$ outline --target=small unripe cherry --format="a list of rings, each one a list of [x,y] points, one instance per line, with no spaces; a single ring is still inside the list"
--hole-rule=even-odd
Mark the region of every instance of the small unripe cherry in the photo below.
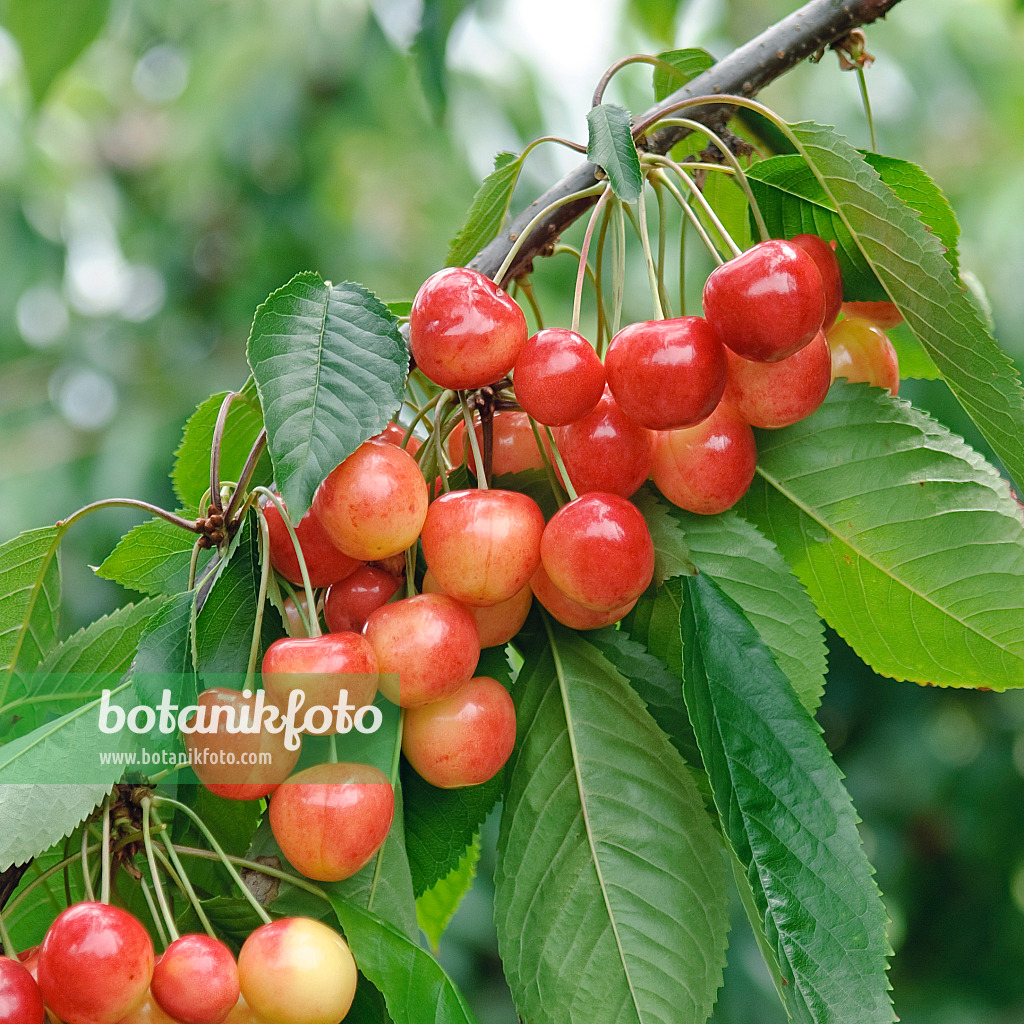
[[[847,318],[860,318],[868,320],[883,330],[894,328],[903,322],[904,317],[897,307],[891,301],[852,301],[843,303],[841,309],[842,315]]]
[[[362,566],[351,576],[329,588],[324,601],[324,615],[328,628],[332,633],[361,632],[369,615],[378,608],[385,604],[397,593],[403,582],[401,578],[375,566]]]
[[[826,304],[822,330],[827,330],[835,321],[842,305],[843,287],[840,264],[836,255],[834,241],[828,242],[815,234],[801,234],[789,239],[791,243],[803,249],[814,261],[821,275]]]
[[[182,1024],[221,1024],[238,1001],[239,987],[237,966],[231,951],[220,941],[205,934],[186,934],[173,941],[156,963],[151,984],[151,994],[162,1010]]]
[[[543,470],[544,462],[527,414],[520,411],[499,411],[492,417],[492,477],[534,469]],[[465,462],[469,471],[475,475],[476,469],[475,462],[469,452],[464,419],[460,420],[453,429],[447,440],[446,448],[453,467]],[[474,428],[481,451],[483,451],[483,428],[477,417]],[[545,437],[545,447],[550,449]]]
[[[357,569],[361,562],[339,550],[330,540],[311,508],[303,515],[298,524],[293,524],[301,548],[312,588],[317,588],[326,586],[345,578]],[[276,571],[291,583],[301,587],[303,581],[295,548],[280,512],[274,503],[269,502],[261,510],[268,526],[271,564]]]
[[[887,388],[894,397],[899,391],[900,376],[897,353],[888,336],[877,326],[867,319],[853,317],[840,320],[827,334],[831,355],[831,379],[844,378],[850,382],[866,382],[876,387]]]
[[[518,633],[527,619],[532,603],[532,592],[529,583],[509,599],[489,607],[479,607],[465,606],[475,621],[479,636],[481,648],[485,648],[504,645]],[[422,581],[422,593],[445,593],[428,569]]]
[[[538,601],[554,619],[564,625],[577,630],[592,630],[611,625],[621,620],[636,605],[636,598],[621,606],[605,611],[597,611],[572,600],[553,584],[541,564],[531,580],[531,590]]]
[[[586,339],[574,331],[563,328],[548,328],[540,331],[529,338],[519,353],[513,372],[513,384],[517,400],[524,411],[540,423],[555,426],[567,425],[581,418],[593,409],[602,395],[605,385],[605,369],[595,351]]]

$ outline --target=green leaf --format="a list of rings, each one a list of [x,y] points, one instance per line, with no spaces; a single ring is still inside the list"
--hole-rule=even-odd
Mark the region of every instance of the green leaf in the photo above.
[[[661,102],[669,95],[714,65],[715,59],[711,54],[701,48],[688,48],[663,51],[657,55],[658,59],[675,69],[674,73],[656,65],[653,72],[653,86],[656,102]]]
[[[532,1022],[702,1024],[712,1010],[725,957],[728,904],[720,842],[684,763],[623,676],[582,635],[549,625],[549,645],[537,645],[514,688],[519,726],[517,746],[506,768],[506,793],[498,844],[495,915],[503,964],[521,1018]]]
[[[192,632],[195,592],[185,592],[170,599],[150,621],[139,640],[138,650],[132,666],[131,677],[139,701],[153,707],[158,706],[165,691],[170,691],[170,702],[181,707],[195,702],[198,692],[193,660]],[[179,735],[163,736],[154,730],[150,735],[150,740],[175,749],[181,746]]]
[[[424,0],[420,26],[412,48],[417,60],[424,93],[435,116],[439,121],[444,114],[447,103],[447,71],[446,56],[448,39],[455,22],[461,13],[472,5],[471,0]]]
[[[7,0],[3,16],[3,25],[18,42],[34,102],[38,105],[58,76],[69,67],[99,34],[107,20],[109,3],[104,0]]]
[[[885,332],[896,350],[900,379],[917,379],[934,380],[941,379],[941,374],[930,356],[926,353],[921,344],[906,324],[902,323]]]
[[[499,152],[495,158],[494,171],[486,177],[473,197],[465,222],[450,243],[446,266],[464,266],[498,234],[508,212],[513,192],[523,165],[523,157],[507,152]]]
[[[895,1019],[888,993],[886,915],[859,837],[855,811],[817,726],[743,612],[704,574],[686,578],[687,600],[681,619],[685,656],[684,695],[709,775],[724,832],[745,871],[770,947],[775,950],[786,982],[787,1008],[795,1021],[817,1024],[855,1020],[862,1024],[888,1024]]]
[[[154,518],[135,527],[122,538],[112,552],[95,571],[101,577],[116,582],[125,587],[151,596],[172,595],[182,592],[187,588],[190,562],[196,535],[161,518]],[[209,562],[211,555],[210,551],[201,551],[197,565],[197,578],[201,578],[203,569]]]
[[[415,941],[381,918],[332,894],[331,902],[360,970],[383,994],[389,1012],[396,1024],[476,1024],[476,1019],[462,995],[435,959]]]
[[[479,835],[467,849],[456,867],[416,899],[416,911],[418,924],[429,940],[433,951],[437,951],[441,937],[473,883],[480,854]]]
[[[998,689],[1024,686],[1024,522],[1006,483],[984,460],[947,429],[907,404],[867,385],[836,383],[816,414],[796,426],[758,434],[758,477],[741,507],[775,543],[808,589],[820,613],[877,672],[896,678],[952,686],[988,686]]]
[[[278,488],[295,521],[308,509],[313,493],[325,477],[364,441],[382,430],[401,405],[409,358],[407,346],[387,308],[360,284],[328,285],[315,273],[305,271],[270,296],[256,312],[248,345],[248,356],[258,388]]]
[[[672,577],[693,574],[696,569],[691,559],[685,536],[678,522],[672,514],[671,507],[649,488],[644,488],[633,498],[634,502],[644,516],[654,544],[655,554],[654,583],[660,583]]]
[[[632,117],[628,109],[612,104],[601,104],[592,108],[587,114],[589,133],[587,152],[588,159],[602,168],[608,176],[609,182],[616,196],[625,202],[632,203],[639,198],[644,185],[637,151],[631,135]]]

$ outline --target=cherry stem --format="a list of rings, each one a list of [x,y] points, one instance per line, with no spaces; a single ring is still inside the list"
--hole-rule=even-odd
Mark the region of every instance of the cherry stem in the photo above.
[[[8,931],[2,915],[0,913],[0,950],[8,957],[17,961],[18,957],[17,951]]]
[[[550,426],[545,425],[544,429],[550,444],[552,453],[562,479],[564,488],[569,496],[570,500],[576,500],[578,497],[562,458],[554,438],[553,432]]]
[[[564,493],[560,485],[542,439],[538,423],[531,416],[527,417],[534,435],[537,447],[540,453],[546,475],[552,490],[553,495],[560,507],[564,504]]]
[[[604,92],[613,76],[621,69],[632,64],[643,63],[662,69],[678,77],[684,85],[688,79],[679,69],[655,56],[647,54],[633,54],[615,61],[603,74],[595,90],[591,106],[597,107],[603,100]]]
[[[600,285],[595,268],[586,263],[585,267],[586,275],[594,289],[597,308],[598,330],[598,339],[603,336],[603,332],[607,329],[607,317],[603,302]],[[571,255],[578,264],[582,256],[582,251],[568,244],[560,243],[552,251],[552,256],[562,254]]]
[[[336,734],[330,734],[328,741],[328,763],[337,764],[339,759],[337,745],[337,738]]]
[[[695,212],[682,194],[671,180],[662,172],[652,172],[661,175],[660,179],[669,192],[676,200],[682,211],[698,233],[707,250],[718,265],[722,265],[725,261]]]
[[[144,876],[140,876],[139,883],[145,900],[162,946],[166,949],[170,941],[166,932],[157,907],[153,897],[151,889]]]
[[[656,320],[665,320],[665,314],[661,303],[658,277],[651,249],[647,222],[645,198],[646,189],[642,186],[638,200],[638,210],[639,222],[637,226],[642,246],[644,251]]]
[[[434,458],[442,485],[442,490],[446,493],[451,490],[448,478],[444,452],[444,446],[446,439],[443,435],[444,415],[447,406],[455,396],[455,391],[445,390],[439,396],[435,407],[430,440],[430,453]],[[428,453],[426,444],[421,451],[421,459],[426,457]],[[428,461],[427,469],[431,468]]]
[[[149,808],[153,823],[158,826],[162,842],[182,884],[186,895],[192,904],[206,933],[212,938],[216,938],[216,934],[208,918],[181,862],[170,838],[155,808]]]
[[[83,852],[77,852],[65,858],[50,868],[42,872],[19,891],[17,897],[10,901],[4,912],[8,917],[37,887],[43,884],[54,875],[63,871],[82,858]],[[99,849],[99,845],[87,848],[89,853],[96,853]]]
[[[394,744],[392,761],[389,778],[393,790],[397,789],[399,784],[399,772],[402,742],[406,713],[406,708],[400,708],[399,717]],[[384,849],[387,843],[387,838],[375,857],[375,864],[367,904],[367,909],[371,909],[380,879],[383,867]]]
[[[269,528],[264,516],[257,514],[259,524],[261,572],[254,625],[246,673],[244,689],[254,689],[253,684],[262,634],[262,628],[270,575],[270,543]]]
[[[672,317],[671,307],[664,278],[667,236],[667,206],[664,195],[663,185],[655,180],[651,180],[658,206],[658,240],[657,277],[659,296],[665,315],[670,318]]]
[[[200,551],[203,550],[202,543],[202,537],[198,537],[193,545],[190,560],[187,586],[186,590],[192,590],[196,584],[196,576]]]
[[[588,148],[584,145],[558,136],[546,135],[533,140],[527,145],[518,159],[521,161],[534,149],[543,143],[548,142],[552,142],[563,146],[581,154],[586,154]]]
[[[159,806],[169,806],[186,814],[198,827],[213,850],[218,856],[240,889],[243,895],[264,922],[269,924],[272,920],[263,907],[244,883],[240,876],[221,846],[201,818],[190,808],[186,805],[169,797],[161,796],[153,796],[153,803]]]
[[[869,129],[870,137],[871,149],[873,153],[878,153],[876,134],[864,67],[858,64],[856,71],[863,105]]]
[[[624,293],[626,265],[626,254],[625,250],[626,240],[624,205],[620,200],[614,203],[616,215],[614,221],[613,253],[614,257],[613,276],[613,319],[610,334],[613,338],[618,333],[621,321]],[[611,340],[607,338],[606,343]]]
[[[606,205],[612,193],[609,186],[601,195],[597,202],[589,219],[580,250],[580,257],[574,293],[571,326],[572,332],[578,334],[582,300],[583,284],[588,266],[589,252],[594,231],[598,218]]]
[[[267,444],[267,431],[264,427],[254,442],[240,475],[239,480],[233,491],[224,513],[225,523],[230,523],[233,515],[237,508],[240,498],[244,493],[249,484]]]
[[[330,899],[323,889],[306,880],[284,871],[249,859],[227,855],[227,859],[234,865],[288,882],[330,903]],[[178,854],[214,861],[222,860],[215,853],[198,848],[176,845],[175,849]]]
[[[150,824],[151,799],[147,796],[141,801],[143,842],[153,884],[160,910],[169,935],[173,941],[179,937],[166,897],[160,877],[151,835]]]
[[[100,899],[103,904],[109,904],[110,900],[111,877],[110,832],[110,794],[108,793],[103,802],[102,819],[101,860],[101,895]]]
[[[521,291],[526,298],[529,305],[534,315],[538,331],[542,330],[544,326],[543,316],[541,311],[529,276],[524,276],[516,281],[517,292]]]
[[[54,525],[63,532],[76,522],[93,512],[103,508],[125,507],[136,508],[146,511],[188,531],[196,533],[202,533],[202,528],[196,525],[195,521],[186,519],[151,503],[135,499],[119,498],[113,498],[95,502],[82,507],[66,519],[59,521]]]
[[[598,334],[596,345],[598,352],[602,352],[607,336],[610,332],[607,314],[604,308],[603,289],[603,263],[605,242],[614,204],[609,204],[605,207],[597,242],[597,254],[594,271],[594,283],[599,312]]]
[[[228,413],[233,402],[242,396],[240,392],[230,392],[223,398],[213,432],[211,450],[211,497],[210,501],[217,513],[224,513],[220,494],[220,481],[219,476],[220,470],[221,452]]]
[[[653,157],[652,162],[673,170],[680,180],[687,188],[701,210],[711,223],[733,257],[740,255],[742,251],[733,239],[716,213],[699,188],[686,171],[683,166],[667,157]]]
[[[89,832],[88,828],[84,826],[82,834],[82,848],[80,853],[83,876],[83,888],[87,900],[94,903],[96,898],[92,885],[90,874],[90,868],[88,859],[89,845],[88,847]]]
[[[678,284],[679,288],[680,316],[684,316],[686,312],[686,255],[687,251],[686,240],[688,220],[684,215],[681,219],[679,240],[679,279]],[[662,176],[655,176],[656,180],[662,181]],[[668,183],[663,182],[667,188]]]
[[[463,391],[459,391],[458,396],[466,426],[467,437],[472,453],[476,468],[477,482],[477,487],[482,490],[488,490],[488,485],[483,457],[475,431],[472,415]]]

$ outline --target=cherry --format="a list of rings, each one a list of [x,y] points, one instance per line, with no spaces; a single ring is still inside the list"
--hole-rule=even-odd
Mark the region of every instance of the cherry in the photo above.
[[[44,1024],[45,1016],[43,999],[35,980],[27,969],[15,959],[0,956],[0,1024]]]
[[[142,1003],[116,1023],[119,1024],[182,1024],[179,1020],[173,1017],[161,1008],[150,989]],[[231,1020],[230,1016],[224,1020]]]
[[[883,330],[894,328],[904,321],[903,315],[891,301],[853,301],[843,303],[841,310],[844,317],[867,319]]]
[[[614,494],[594,492],[584,495],[562,507],[547,524],[541,542],[541,557],[544,568],[552,583],[573,601],[599,611],[616,609],[636,599],[652,581],[654,565],[654,547],[647,525],[637,508],[626,500]]]
[[[527,585],[509,599],[489,607],[479,607],[465,606],[475,621],[479,636],[481,648],[502,646],[517,634],[525,622],[532,604],[531,586]],[[423,578],[422,589],[423,593],[445,593],[428,569]]]
[[[881,328],[865,318],[851,317],[840,321],[827,333],[828,343],[831,350],[831,375],[833,379],[844,378],[851,382],[866,382],[876,387],[887,388],[894,397],[898,393],[900,380],[898,357],[890,340]]]
[[[475,623],[467,608],[445,594],[422,594],[384,605],[369,616],[363,632],[376,653],[381,674],[378,687],[387,699],[403,707],[414,707],[448,696],[471,678],[479,660],[480,642]]]
[[[518,355],[513,372],[515,395],[522,409],[540,423],[555,426],[567,425],[581,418],[593,409],[602,395],[605,385],[605,370],[591,344],[579,334],[564,328],[543,329],[528,339]]]
[[[389,601],[403,584],[400,578],[380,568],[369,566],[363,566],[345,580],[334,585],[328,590],[324,603],[324,614],[328,629],[333,633],[361,632],[369,614]]]
[[[469,268],[453,267],[434,273],[420,288],[414,300],[409,323],[411,352],[418,368],[431,380],[441,387],[455,390],[477,388],[493,383],[510,372],[527,338],[526,319],[520,307],[490,279]]]
[[[274,733],[263,727],[256,733],[230,731],[229,726],[253,725],[258,697],[254,692],[247,697],[243,692],[224,688],[212,688],[202,692],[197,701],[202,720],[194,714],[185,722],[184,743],[190,755],[192,768],[202,783],[214,794],[228,799],[248,800],[266,797],[290,774],[298,760],[300,750],[287,750],[284,732]],[[214,732],[189,732],[193,728],[208,729],[215,725]],[[269,755],[269,763],[243,763],[261,760],[262,755]]]
[[[744,358],[760,361],[775,361],[790,356],[812,340],[822,326],[826,303],[821,276],[813,258],[799,246],[780,240],[769,240],[758,244],[712,271],[705,284],[703,298],[705,317],[721,343]]]
[[[750,425],[762,428],[779,428],[795,423],[814,412],[824,400],[832,380],[832,357],[824,334],[820,331],[812,342],[793,355],[774,363],[753,362],[728,352],[729,379],[724,398]]]
[[[406,437],[406,429],[399,423],[390,422],[379,434],[373,436],[370,440],[379,441],[402,447]],[[411,455],[415,455],[421,446],[421,440],[415,436],[411,436],[404,446],[406,451]]]
[[[384,558],[405,550],[416,540],[422,526],[428,504],[427,487],[416,461],[405,451],[387,442],[367,441],[328,475],[314,496],[313,509],[333,543],[351,557],[368,561]]]
[[[307,636],[305,623],[299,613],[299,607],[308,618],[308,603],[304,593],[299,591],[294,599],[287,596],[283,602],[286,629],[289,636]]]
[[[516,714],[512,699],[505,687],[491,677],[479,676],[473,678],[453,695],[425,706],[407,710],[402,739],[402,749],[408,761],[421,777],[436,787],[448,789],[480,784],[489,780],[504,766],[513,750],[516,736]]]
[[[827,330],[835,321],[839,314],[842,305],[843,285],[840,266],[835,250],[835,241],[828,242],[814,234],[800,234],[789,240],[792,244],[799,247],[812,257],[821,276],[826,305],[822,326],[822,330]]]
[[[634,422],[653,430],[663,430],[693,425],[706,418],[718,404],[726,384],[725,350],[706,321],[700,317],[687,316],[668,320],[633,323],[620,330],[611,341],[606,356],[606,368],[609,387],[621,411]]]
[[[504,411],[494,414],[492,421],[492,477],[534,469],[543,470],[544,462],[527,414],[519,411]],[[475,474],[475,462],[468,454],[465,421],[460,420],[450,434],[447,443],[447,451],[454,467],[467,461],[468,468]],[[483,427],[477,419],[474,428],[480,447],[483,452]]]
[[[653,480],[667,499],[679,507],[699,514],[715,514],[730,508],[746,493],[752,481],[756,464],[756,447],[752,430],[748,423],[724,401],[710,418],[697,426],[660,434],[655,455]]]
[[[577,630],[589,630],[601,628],[620,621],[636,605],[636,598],[621,606],[605,611],[597,611],[572,600],[554,585],[541,564],[531,580],[531,588],[534,595],[552,617],[564,625]]]
[[[352,763],[324,763],[301,771],[284,782],[270,799],[269,821],[275,838],[290,863],[305,876],[322,881],[338,881],[351,877],[369,862],[386,839],[394,816],[395,802],[393,789],[387,777],[374,766]]]
[[[40,948],[38,968],[38,985],[45,1004],[67,1024],[114,1024],[144,1002],[153,975],[155,958],[152,942],[145,928],[134,916],[119,908],[96,902],[82,902],[65,909],[51,924]]]
[[[254,1016],[266,1024],[337,1024],[348,1012],[356,991],[357,967],[346,941],[327,925],[310,918],[282,918],[259,928],[247,938],[240,951],[238,962],[241,991]]]
[[[311,638],[283,638],[272,643],[265,653],[261,668],[264,687],[270,700],[280,708],[288,707],[291,691],[300,690],[305,696],[304,707],[317,706],[332,707],[339,702],[342,689],[347,691],[346,703],[359,708],[372,704],[377,691],[379,674],[376,655],[364,637],[354,632],[337,632]]]
[[[156,963],[150,988],[152,996],[163,1011],[182,1024],[222,1024],[239,999],[238,971],[234,957],[226,945],[206,934],[186,934],[173,941]]]
[[[329,585],[350,575],[362,563],[342,552],[331,542],[317,517],[310,509],[303,516],[298,524],[294,524],[296,536],[302,549],[312,588],[317,588]],[[291,583],[301,585],[302,579],[296,552],[280,512],[272,502],[261,509],[268,526],[271,563],[275,570]]]
[[[625,416],[610,391],[606,390],[595,409],[576,423],[555,430],[554,436],[570,479],[578,495],[590,492],[608,492],[628,499],[649,476],[653,459],[654,433]]]
[[[240,995],[235,1007],[230,1011],[223,1024],[266,1024],[265,1020],[257,1016],[251,1009],[246,1002],[243,996]]]
[[[453,491],[441,496],[430,505],[421,535],[423,554],[430,570],[445,592],[464,604],[485,607],[509,600],[527,584],[540,560],[540,540],[545,524],[541,510],[529,496],[517,492],[491,489]]]

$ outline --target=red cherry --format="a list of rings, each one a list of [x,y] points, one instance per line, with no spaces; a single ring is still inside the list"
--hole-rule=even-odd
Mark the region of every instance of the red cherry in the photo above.
[[[724,398],[750,425],[762,428],[779,428],[795,423],[814,412],[824,400],[832,380],[832,364],[828,343],[820,331],[813,341],[794,355],[773,363],[756,362],[728,353],[729,379]]]
[[[359,708],[372,704],[377,691],[379,671],[374,651],[366,639],[356,632],[338,632],[310,638],[283,638],[272,643],[265,653],[261,668],[264,687],[270,700],[280,708],[288,708],[292,691],[299,690],[305,695],[304,708],[317,705],[330,708],[339,702],[342,689],[348,692],[345,703]]]
[[[151,984],[152,996],[164,1011],[182,1024],[222,1024],[239,999],[239,986],[237,966],[233,955],[226,945],[205,934],[186,934],[173,941],[156,963]]]
[[[887,388],[894,397],[898,393],[900,380],[898,357],[890,339],[878,326],[866,319],[851,317],[840,321],[827,333],[828,343],[831,350],[831,379],[844,378],[851,382],[866,382],[876,387]]]
[[[518,633],[524,624],[531,608],[533,595],[530,586],[527,585],[509,599],[489,607],[479,607],[465,606],[475,621],[479,636],[481,648],[500,646],[504,645]],[[422,581],[422,593],[445,593],[428,569]]]
[[[429,568],[445,592],[464,604],[485,607],[509,600],[527,584],[540,560],[539,546],[545,523],[540,509],[529,496],[517,492],[493,490],[457,490],[443,495],[430,505],[421,536],[424,557]]]
[[[714,270],[705,283],[703,301],[705,316],[715,335],[726,346],[744,358],[769,362],[786,358],[810,342],[822,326],[826,302],[821,276],[813,258],[800,247],[783,240],[770,240],[758,244]]]
[[[693,425],[709,416],[720,400],[726,384],[725,351],[704,319],[692,315],[668,320],[633,323],[622,329],[611,341],[606,356],[606,368],[609,387],[621,411],[633,421],[655,431]]]
[[[622,619],[636,605],[636,598],[621,606],[605,611],[597,611],[572,600],[553,584],[541,564],[531,580],[531,589],[535,597],[552,617],[562,624],[577,630],[591,630],[614,624]]]
[[[153,975],[155,958],[151,939],[142,924],[130,914],[116,907],[94,902],[83,902],[66,909],[52,923],[40,948],[38,971],[38,984],[45,1004],[67,1024],[114,1024],[144,1001]]]
[[[402,585],[402,579],[380,568],[364,565],[349,577],[329,589],[324,602],[324,614],[328,629],[333,633],[361,632],[369,615],[390,600]]]
[[[407,710],[402,739],[402,749],[408,761],[421,777],[436,787],[448,789],[481,784],[492,778],[506,763],[514,747],[516,735],[516,714],[512,699],[505,687],[491,677],[480,676],[473,678],[453,695],[425,706]]]
[[[425,517],[428,502],[427,487],[417,463],[408,453],[387,442],[371,441],[365,443],[330,473],[314,496],[313,509],[333,543],[351,557],[368,561],[384,558],[405,550],[417,539]]]
[[[345,554],[332,544],[316,516],[309,509],[295,526],[295,533],[301,547],[312,587],[317,588],[329,585],[348,576],[358,568],[361,562]],[[269,531],[271,563],[275,570],[291,583],[301,586],[302,582],[297,555],[280,512],[273,503],[269,503],[262,509]]]
[[[840,265],[835,250],[835,241],[828,242],[814,234],[801,234],[790,239],[791,243],[803,249],[814,261],[821,275],[826,304],[822,330],[827,330],[836,320],[842,304],[843,288]]]
[[[45,1018],[43,998],[35,981],[29,971],[17,960],[0,956],[0,1024],[44,1024]]]
[[[402,448],[406,438],[406,428],[398,423],[391,422],[378,434],[373,436],[370,440],[385,442]],[[406,451],[411,455],[415,455],[421,446],[421,440],[415,436],[411,436],[404,445]]]
[[[492,477],[534,469],[543,470],[544,463],[526,412],[504,411],[495,414],[492,420]],[[469,456],[464,419],[460,420],[450,434],[447,443],[447,451],[454,467],[466,462],[469,469],[475,474],[475,461]],[[482,453],[483,449],[483,428],[477,419],[474,429]]]
[[[516,397],[523,410],[540,423],[555,426],[567,425],[581,418],[593,409],[602,395],[605,385],[605,370],[592,346],[580,335],[565,328],[552,328],[540,331],[528,339],[516,360],[513,376]]]
[[[729,508],[745,494],[752,481],[756,464],[756,448],[752,430],[745,420],[730,406],[723,402],[711,417],[695,427],[660,433],[655,456],[653,480],[668,500],[683,509],[702,514],[716,514]]]
[[[494,382],[509,373],[527,337],[526,317],[513,299],[490,279],[469,268],[453,267],[434,273],[420,288],[413,303],[410,320],[410,347],[417,366],[428,378],[443,388],[466,389],[481,387]]]
[[[387,699],[403,707],[414,707],[448,696],[471,678],[479,660],[480,642],[475,623],[468,610],[451,597],[441,594],[422,594],[385,605],[369,615],[364,633],[376,653],[381,674],[378,687]]]
[[[625,415],[607,389],[595,409],[582,419],[566,427],[556,429],[554,437],[576,493],[605,492],[629,498],[649,476],[653,458],[654,434]]]
[[[654,546],[646,523],[636,507],[618,495],[605,493],[589,493],[563,506],[548,522],[541,541],[541,557],[544,568],[552,583],[573,601],[599,611],[616,609],[636,599],[652,581],[654,565]]]
[[[853,301],[843,303],[841,310],[844,317],[867,319],[883,330],[894,328],[904,321],[903,315],[891,301]]]
[[[284,782],[270,800],[269,819],[275,839],[290,863],[305,876],[321,881],[338,881],[351,877],[369,862],[384,842],[390,829],[395,809],[394,793],[388,778],[374,766],[352,763],[325,763],[301,771]]]

